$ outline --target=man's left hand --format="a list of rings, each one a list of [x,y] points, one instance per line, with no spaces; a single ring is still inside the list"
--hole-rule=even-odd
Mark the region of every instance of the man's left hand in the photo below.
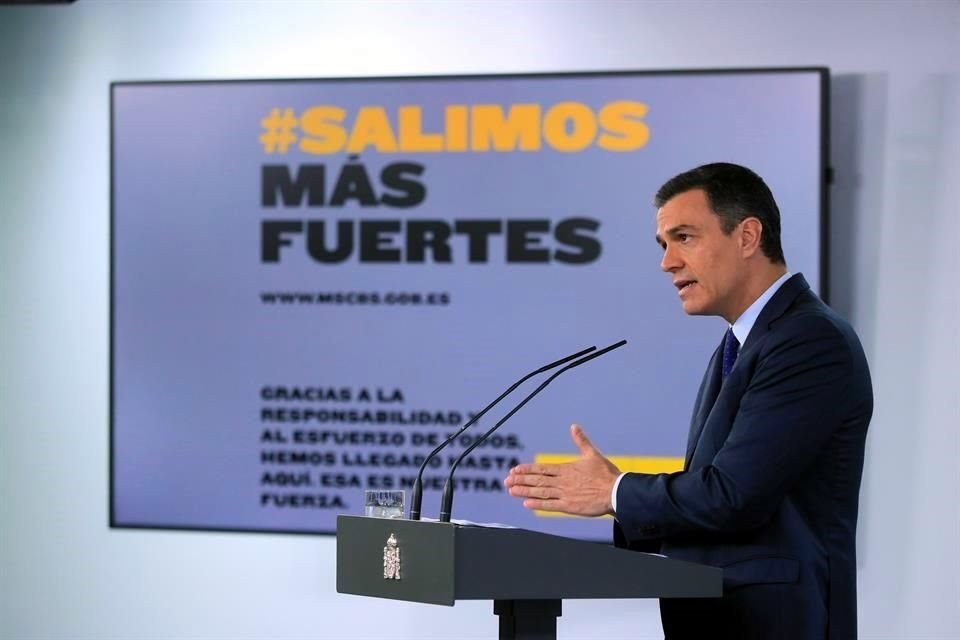
[[[522,464],[513,468],[504,482],[511,496],[524,498],[523,506],[529,509],[560,512],[579,516],[596,516],[613,514],[612,489],[621,471],[594,447],[579,425],[573,424],[571,428],[571,436],[581,455],[576,461],[560,464]]]

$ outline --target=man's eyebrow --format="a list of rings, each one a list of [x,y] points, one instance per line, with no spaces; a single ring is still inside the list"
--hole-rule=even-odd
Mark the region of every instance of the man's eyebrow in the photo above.
[[[670,228],[665,231],[665,235],[672,237],[684,232],[691,231],[695,231],[696,229],[695,225],[685,224],[681,224]],[[658,232],[655,237],[657,243],[663,245],[663,239]]]

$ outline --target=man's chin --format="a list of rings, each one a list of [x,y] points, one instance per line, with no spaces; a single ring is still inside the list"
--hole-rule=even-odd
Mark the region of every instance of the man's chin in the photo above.
[[[685,313],[692,316],[710,315],[710,313],[706,306],[701,304],[698,304],[694,301],[691,300],[682,302],[682,307]]]

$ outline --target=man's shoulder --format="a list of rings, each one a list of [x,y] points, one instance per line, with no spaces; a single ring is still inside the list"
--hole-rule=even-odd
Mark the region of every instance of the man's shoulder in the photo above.
[[[815,336],[841,336],[846,340],[853,340],[859,343],[856,333],[850,323],[825,303],[812,291],[808,289],[799,293],[781,316],[770,323],[770,333],[788,334],[799,334]]]
[[[761,359],[768,355],[788,351],[796,357],[815,357],[826,352],[843,352],[846,356],[846,360],[855,368],[866,367],[866,359],[860,339],[851,324],[826,304],[813,291],[807,290],[800,293],[779,317],[770,322],[765,338],[759,342],[759,355]]]

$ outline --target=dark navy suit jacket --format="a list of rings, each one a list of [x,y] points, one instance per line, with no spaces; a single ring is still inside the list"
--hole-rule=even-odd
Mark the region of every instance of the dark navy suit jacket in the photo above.
[[[863,351],[855,332],[811,291],[800,273],[783,284],[761,311],[728,378],[721,380],[721,347],[714,354],[698,393],[689,433],[684,471],[670,474],[627,474],[619,484],[614,536],[617,545],[724,568],[724,597],[719,599],[661,599],[661,612],[666,638],[809,638],[852,639],[856,637],[856,581],[855,536],[866,432],[873,408],[871,380]]]

